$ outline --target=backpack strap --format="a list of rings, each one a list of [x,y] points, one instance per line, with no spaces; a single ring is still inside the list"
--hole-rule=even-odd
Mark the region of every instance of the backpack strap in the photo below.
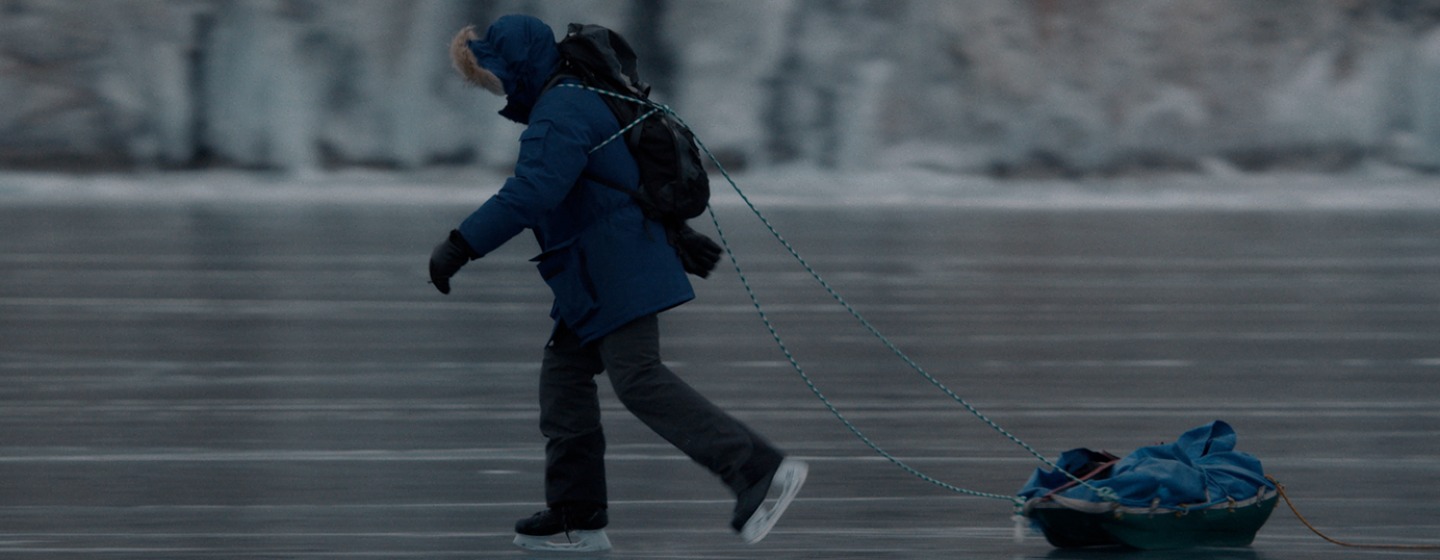
[[[583,84],[583,79],[578,75],[568,72],[563,66],[555,71],[547,80],[541,90],[542,95],[559,84],[566,79],[573,79],[581,81]]]

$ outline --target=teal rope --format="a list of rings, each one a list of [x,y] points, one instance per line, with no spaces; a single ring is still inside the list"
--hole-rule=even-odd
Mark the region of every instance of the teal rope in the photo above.
[[[735,192],[772,235],[820,286],[869,332],[908,366],[977,418],[1046,465],[1093,491],[1105,500],[1118,501],[1118,496],[1109,488],[1096,487],[1063,469],[1024,441],[1006,430],[928,372],[894,344],[833,288],[798,252],[780,233],[739,187],[716,157],[696,135],[695,143],[714,164]],[[910,466],[883,449],[848,420],[817,386],[792,354],[765,312],[738,262],[736,255],[725,236],[713,207],[707,207],[719,238],[753,306],[772,337],[793,368],[810,390],[845,427],[873,451],[908,473],[924,481],[953,492],[979,497],[1009,501],[1019,509],[1025,501],[1019,496],[995,494],[962,488],[936,479]],[[676,122],[693,133],[693,129],[666,105],[597,88],[575,84],[560,84],[564,86],[584,89],[653,108],[620,131],[627,130],[646,118],[661,111],[673,117]],[[617,133],[604,142],[609,142],[621,134]]]
[[[953,492],[979,497],[1009,501],[1017,508],[1023,507],[1024,501],[1020,497],[983,492],[959,487],[934,478],[912,467],[902,460],[894,456],[874,442],[856,426],[829,400],[808,375],[784,342],[763,308],[742,269],[724,233],[713,208],[708,208],[709,212],[719,238],[754,308],[773,339],[792,367],[810,390],[832,414],[854,435],[873,451],[908,473],[924,481]]]

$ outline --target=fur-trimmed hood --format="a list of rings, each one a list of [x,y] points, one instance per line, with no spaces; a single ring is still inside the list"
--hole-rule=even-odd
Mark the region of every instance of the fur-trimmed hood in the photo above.
[[[496,20],[487,30],[483,38],[478,38],[474,26],[467,26],[452,39],[450,53],[455,69],[468,81],[493,93],[506,95],[507,106],[499,112],[502,116],[523,124],[528,124],[529,115],[546,82],[555,70],[559,60],[553,30],[539,19],[525,15],[507,15]]]
[[[498,96],[505,96],[504,86],[496,75],[490,71],[480,66],[469,44],[480,39],[473,24],[464,28],[453,37],[450,47],[450,55],[454,68],[465,80],[473,85],[480,87]]]

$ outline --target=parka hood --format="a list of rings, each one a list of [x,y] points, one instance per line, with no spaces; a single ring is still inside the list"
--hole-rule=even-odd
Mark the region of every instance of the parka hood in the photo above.
[[[463,56],[464,51],[452,52],[458,70],[469,80],[489,89],[494,86],[483,82],[490,74],[499,81],[507,100],[507,105],[499,114],[520,124],[528,124],[529,116],[545,84],[557,67],[559,56],[552,28],[537,18],[525,15],[507,15],[496,20],[487,30],[483,38],[473,40],[473,29],[465,28],[455,39],[457,46],[462,40],[473,60]]]

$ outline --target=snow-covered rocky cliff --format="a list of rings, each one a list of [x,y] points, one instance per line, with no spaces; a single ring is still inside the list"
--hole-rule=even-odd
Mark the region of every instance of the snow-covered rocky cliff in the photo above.
[[[410,168],[444,164],[503,166],[511,161],[519,130],[493,114],[501,101],[463,84],[450,69],[445,47],[456,29],[510,12],[533,12],[560,31],[570,21],[601,23],[622,31],[643,55],[641,71],[711,147],[735,167],[799,163],[840,169],[900,165],[997,174],[1108,172],[1152,168],[1257,168],[1291,164],[1325,168],[1371,161],[1440,169],[1440,2],[1427,0],[865,0],[560,0],[552,1],[370,0],[6,0],[0,6],[0,164],[8,167],[182,167],[214,165],[292,170],[358,166]]]

